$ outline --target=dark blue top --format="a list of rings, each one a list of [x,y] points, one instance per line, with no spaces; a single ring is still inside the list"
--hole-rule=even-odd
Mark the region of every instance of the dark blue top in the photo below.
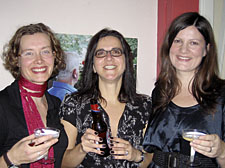
[[[189,129],[187,128],[200,129],[205,131],[209,134],[216,134],[223,140],[225,140],[225,106],[224,108],[225,102],[225,89],[223,91],[218,99],[217,112],[213,115],[205,114],[203,109],[198,104],[190,107],[182,107],[178,106],[171,101],[165,111],[160,111],[151,121],[148,126],[145,136],[143,144],[146,151],[153,153],[154,149],[158,149],[164,152],[180,152],[183,154],[188,154],[186,150],[181,147],[184,140],[182,138],[182,129]],[[154,97],[151,101],[154,102]],[[201,155],[197,153],[197,155]],[[152,92],[155,94],[157,93]],[[154,165],[154,163],[151,164]]]

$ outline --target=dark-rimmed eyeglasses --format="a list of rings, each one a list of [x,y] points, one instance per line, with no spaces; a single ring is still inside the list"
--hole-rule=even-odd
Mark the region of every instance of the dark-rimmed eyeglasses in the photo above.
[[[103,58],[107,56],[109,52],[111,56],[114,57],[120,57],[123,53],[122,49],[118,48],[114,48],[108,51],[104,50],[105,49],[100,49],[95,52],[95,56],[98,58]]]

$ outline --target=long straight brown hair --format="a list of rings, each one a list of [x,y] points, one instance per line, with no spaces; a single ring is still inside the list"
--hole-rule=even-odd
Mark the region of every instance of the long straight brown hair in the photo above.
[[[169,56],[169,52],[173,42],[178,33],[182,30],[190,26],[195,26],[198,30],[203,36],[207,47],[209,45],[206,56],[203,58],[201,63],[196,71],[191,88],[193,95],[197,101],[206,113],[214,113],[216,110],[216,100],[219,95],[221,87],[224,85],[224,81],[218,77],[218,71],[217,52],[216,45],[212,28],[209,22],[202,16],[195,12],[189,12],[181,15],[174,19],[169,28],[164,39],[161,49],[160,53],[161,61],[161,70],[157,80],[155,84],[155,92],[157,92],[157,96],[156,98],[153,91],[153,111],[155,112],[160,109],[164,111],[168,104],[179,92],[181,87],[181,83],[177,77],[176,70],[173,66],[170,60]]]

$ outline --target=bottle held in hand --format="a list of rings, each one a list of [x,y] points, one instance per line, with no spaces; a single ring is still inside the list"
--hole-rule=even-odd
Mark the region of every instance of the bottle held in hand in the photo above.
[[[101,156],[105,157],[108,156],[110,153],[110,149],[108,145],[109,135],[109,133],[107,125],[104,120],[102,113],[103,112],[100,112],[97,102],[97,100],[92,99],[91,102],[91,108],[93,120],[92,127],[92,129],[96,131],[97,133],[98,131],[98,136],[102,138],[103,140],[103,141],[99,143],[101,144],[105,144],[106,146],[106,148],[104,148],[98,149],[104,152],[104,154],[102,155],[98,155]]]

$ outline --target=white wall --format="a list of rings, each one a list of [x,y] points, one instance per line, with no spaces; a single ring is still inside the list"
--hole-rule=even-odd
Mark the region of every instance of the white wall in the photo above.
[[[225,17],[225,0],[200,0],[200,7],[199,5],[200,10],[200,14],[201,14],[208,19],[211,24],[211,25],[213,28],[216,42],[217,46],[218,54],[218,60],[220,76],[223,79],[225,79],[225,21],[224,23]]]
[[[214,28],[217,45],[218,51],[218,55],[219,59],[218,60],[219,64],[220,76],[221,78],[225,79],[225,0],[214,0]]]
[[[2,53],[2,47],[11,37],[20,26],[31,23],[42,22],[49,26],[57,33],[79,34],[88,35],[93,35],[101,29],[105,27],[109,27],[117,30],[122,33],[126,37],[133,37],[138,38],[138,55],[137,88],[140,93],[150,94],[153,88],[156,76],[157,46],[157,0],[0,0],[0,19],[1,23],[0,36],[0,53]],[[8,71],[5,70],[2,64],[2,60],[0,60],[0,70],[1,74],[0,91],[14,80]]]

